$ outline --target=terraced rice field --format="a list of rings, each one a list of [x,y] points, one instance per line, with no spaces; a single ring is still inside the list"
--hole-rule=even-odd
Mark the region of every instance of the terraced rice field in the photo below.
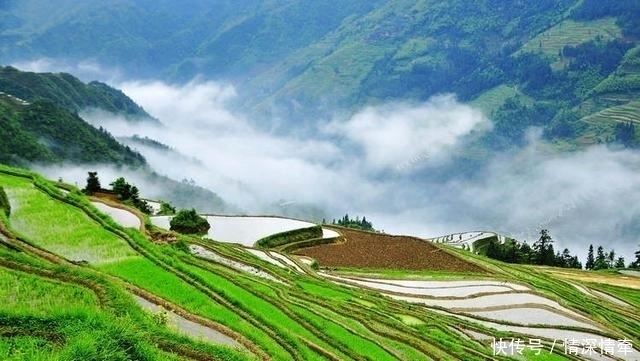
[[[571,20],[566,20],[543,32],[526,43],[520,51],[525,52],[536,52],[541,50],[547,56],[557,57],[560,50],[565,46],[574,46],[599,37],[604,41],[612,40],[621,36],[620,29],[615,23],[615,18],[605,18],[600,20],[579,22]]]
[[[190,245],[190,250],[193,255],[200,257],[222,264],[241,271],[245,272],[276,282],[282,282],[270,274],[264,271],[252,266],[227,258],[205,248],[199,245]]]
[[[163,314],[170,328],[174,328],[179,332],[204,341],[221,344],[240,349],[244,347],[232,338],[218,331],[189,320],[171,311],[167,311],[161,306],[151,302],[139,296],[133,295],[133,297],[140,306],[152,314],[156,315]]]
[[[625,123],[629,122],[635,124],[640,123],[640,101],[632,101],[626,104],[610,107],[583,118],[581,120],[590,123],[613,122],[620,122]]]
[[[541,338],[546,348],[554,341],[597,339],[618,345],[626,339],[635,346],[640,342],[640,300],[634,289],[573,279],[594,274],[567,271],[566,279],[553,274],[562,270],[501,264],[470,253],[411,237],[362,232],[339,228],[330,230],[343,235],[341,243],[299,249],[296,255],[182,236],[181,243],[153,243],[140,229],[101,215],[76,191],[61,195],[49,189],[44,181],[5,174],[0,166],[0,183],[8,192],[15,211],[8,219],[0,214],[0,354],[0,359],[59,360],[92,359],[133,360],[507,360],[507,356],[497,355],[490,342],[499,337]],[[590,359],[590,355],[568,356],[560,350],[541,359],[552,360]],[[68,263],[79,251],[97,256],[93,262]],[[104,244],[92,240],[96,237],[126,256],[115,257],[103,251]],[[615,354],[619,359],[636,360],[637,347],[625,354]],[[638,277],[604,274],[605,279],[625,278],[631,286]],[[316,259],[325,270],[315,273],[310,266]],[[167,311],[166,323],[157,317],[160,307]],[[603,295],[614,296],[624,307]]]
[[[15,313],[24,314],[48,315],[54,313],[66,314],[87,312],[98,309],[98,298],[92,293],[84,288],[50,279],[45,279],[23,272],[8,269],[0,268],[0,312],[6,312],[10,310]]]
[[[633,289],[640,290],[640,278],[631,276],[627,277],[614,275],[613,274],[599,273],[576,271],[567,269],[560,269],[548,268],[544,271],[554,276],[562,279],[603,284],[620,286]]]
[[[323,276],[340,283],[378,291],[382,294],[393,299],[435,307],[435,311],[447,310],[446,314],[469,321],[479,323],[497,330],[553,340],[605,340],[614,344],[618,343],[617,339],[606,337],[606,328],[590,319],[586,316],[565,307],[552,300],[531,292],[528,287],[512,283],[483,280],[447,280],[432,281],[377,279],[360,278],[323,274]],[[635,360],[640,354],[637,349],[629,351],[623,359]],[[481,333],[470,332],[471,336],[479,340],[496,337]],[[575,328],[583,331],[572,331],[565,328]],[[500,283],[503,288],[493,288]]]
[[[498,242],[503,243],[505,242],[505,236],[498,234],[494,232],[482,231],[476,231],[474,232],[470,232],[456,233],[448,235],[433,238],[428,240],[433,242],[446,244],[452,246],[460,248],[464,246],[471,251],[475,251],[474,246],[474,242],[484,239],[493,237],[497,238]]]
[[[6,176],[0,173],[0,181],[4,185],[12,206],[11,223],[12,228],[32,241],[37,245],[62,256],[72,261],[84,261],[94,264],[107,263],[138,256],[136,252],[123,239],[104,229],[101,225],[79,209],[66,206],[63,202],[53,199],[24,179]]]
[[[218,216],[206,215],[205,217],[211,225],[211,228],[206,236],[207,238],[222,242],[238,243],[247,247],[252,247],[257,240],[273,234],[315,226],[315,224],[309,222],[293,219],[277,217],[253,216]],[[170,216],[156,216],[151,218],[154,225],[165,229],[169,229]],[[323,238],[333,238],[339,236],[336,232],[329,229],[323,229]]]
[[[101,202],[95,201],[91,203],[100,211],[110,216],[116,222],[124,227],[130,227],[138,229],[141,227],[141,220],[136,214],[131,211],[124,209],[111,206]]]

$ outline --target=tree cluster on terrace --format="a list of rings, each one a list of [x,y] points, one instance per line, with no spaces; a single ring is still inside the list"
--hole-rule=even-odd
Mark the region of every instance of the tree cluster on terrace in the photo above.
[[[371,222],[369,222],[364,215],[361,220],[358,215],[355,219],[350,219],[347,213],[343,218],[337,220],[333,219],[332,222],[333,225],[337,225],[345,227],[363,230],[377,232],[373,227]],[[322,223],[325,223],[324,219]]]
[[[625,268],[625,262],[624,257],[620,256],[617,258],[614,250],[612,249],[608,252],[605,253],[604,249],[600,244],[597,248],[596,253],[594,257],[594,249],[593,244],[590,244],[588,252],[587,260],[584,267],[588,270],[596,270],[618,268]],[[637,256],[640,256],[640,251],[636,252]],[[628,266],[633,268],[633,263]]]
[[[106,190],[102,188],[97,172],[90,171],[88,174],[87,183],[83,191],[85,194],[92,195],[98,192],[110,192],[118,196],[119,200],[134,207],[147,214],[152,214],[152,207],[145,201],[140,198],[139,194],[139,190],[137,186],[129,184],[122,176],[118,178],[109,184],[112,187],[111,190]]]
[[[560,267],[565,268],[582,268],[582,265],[577,256],[571,254],[567,247],[562,252],[554,252],[553,241],[547,229],[543,229],[540,233],[540,238],[530,247],[526,241],[521,243],[512,239],[507,239],[504,243],[500,243],[496,237],[490,239],[484,252],[487,257],[498,260],[510,263],[543,265]]]
[[[140,198],[139,193],[139,189],[134,185],[129,184],[123,177],[119,177],[114,181],[110,183],[113,192],[118,195],[119,199],[125,203],[133,205],[134,207],[147,214],[152,214],[152,209],[148,203]]]

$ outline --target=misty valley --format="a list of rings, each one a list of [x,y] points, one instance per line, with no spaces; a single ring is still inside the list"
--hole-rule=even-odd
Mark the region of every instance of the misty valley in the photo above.
[[[255,0],[90,2],[25,0],[0,2],[0,325],[0,360],[640,360],[640,131],[640,3],[619,1],[573,0],[507,3],[499,1],[351,1],[339,6],[327,0],[268,2]]]

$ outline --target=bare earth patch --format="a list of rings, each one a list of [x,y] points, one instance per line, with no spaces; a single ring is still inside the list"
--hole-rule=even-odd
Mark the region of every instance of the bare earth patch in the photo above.
[[[321,245],[295,250],[295,254],[302,255],[316,259],[321,266],[332,267],[377,268],[418,270],[434,270],[441,271],[486,273],[486,271],[474,264],[464,260],[445,251],[427,241],[415,237],[403,236],[395,236],[340,228],[340,232],[345,238],[345,242]]]

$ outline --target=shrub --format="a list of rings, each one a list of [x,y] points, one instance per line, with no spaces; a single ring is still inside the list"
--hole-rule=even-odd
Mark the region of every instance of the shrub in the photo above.
[[[210,225],[206,219],[198,215],[194,208],[189,210],[185,209],[179,211],[170,221],[170,229],[177,232],[185,234],[200,234],[198,235],[206,234],[210,228]]]
[[[163,201],[161,201],[160,204],[160,209],[158,213],[158,215],[174,215],[176,212],[176,208],[171,205],[170,203]]]

